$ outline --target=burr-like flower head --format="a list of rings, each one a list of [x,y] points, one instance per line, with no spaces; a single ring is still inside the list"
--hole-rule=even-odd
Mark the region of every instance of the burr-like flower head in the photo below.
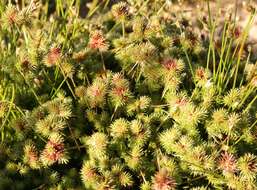
[[[64,145],[63,140],[64,142],[63,137],[56,133],[52,133],[50,137],[41,155],[41,160],[43,164],[43,165],[47,166],[51,165],[55,163],[66,164],[68,161],[67,155],[66,154]]]
[[[106,51],[108,48],[108,44],[102,32],[97,30],[97,31],[92,32],[90,36],[89,45],[90,48],[93,49],[98,50],[102,52],[102,51]]]
[[[153,183],[152,188],[154,190],[170,190],[175,189],[176,185],[176,181],[171,177],[170,176],[167,170],[166,169],[162,169],[156,173],[153,179]]]

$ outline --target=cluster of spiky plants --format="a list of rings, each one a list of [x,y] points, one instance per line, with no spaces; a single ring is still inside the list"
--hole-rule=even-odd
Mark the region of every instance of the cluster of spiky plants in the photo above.
[[[131,189],[154,190],[191,189],[257,189],[257,104],[257,67],[251,47],[246,48],[248,40],[248,33],[256,14],[254,7],[250,7],[250,18],[244,29],[239,30],[234,13],[221,24],[209,11],[208,19],[199,18],[199,25],[194,25],[183,16],[183,12],[173,12],[174,1],[158,0],[153,1],[135,0],[119,1],[115,3],[108,0],[101,1],[95,0],[89,3],[80,0],[32,1],[21,0],[16,3],[0,1],[0,40],[0,132],[1,136],[0,153],[0,189],[83,189],[116,190]],[[215,36],[215,29],[222,26],[221,35]],[[205,37],[198,32],[209,31]]]

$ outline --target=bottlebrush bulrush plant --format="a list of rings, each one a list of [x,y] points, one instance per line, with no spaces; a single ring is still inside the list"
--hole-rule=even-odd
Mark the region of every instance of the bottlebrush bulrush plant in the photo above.
[[[0,48],[0,189],[11,189],[16,190],[39,189],[138,190],[158,190],[191,189],[195,190],[220,189],[257,190],[257,74],[256,53],[249,39],[249,31],[254,22],[256,11],[254,6],[247,8],[250,15],[245,27],[238,27],[236,11],[230,13],[231,17],[223,17],[222,22],[218,17],[214,17],[209,1],[203,1],[209,10],[194,23],[194,18],[187,19],[183,12],[183,2],[180,11],[176,11],[178,1],[159,0],[153,1],[135,0],[119,1],[99,0],[89,1],[73,0],[39,1],[28,0],[12,1],[2,0],[0,4]]]

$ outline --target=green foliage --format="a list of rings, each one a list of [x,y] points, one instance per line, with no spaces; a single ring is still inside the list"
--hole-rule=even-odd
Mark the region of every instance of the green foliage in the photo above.
[[[251,48],[246,49],[248,33],[256,14],[255,10],[252,6],[249,20],[241,34],[237,28],[236,19],[226,18],[224,23],[216,21],[209,12],[208,20],[199,18],[202,27],[195,25],[185,18],[182,13],[173,11],[174,1],[162,0],[149,1],[137,0],[120,1],[115,4],[108,0],[87,2],[78,0],[34,1],[22,0],[15,3],[4,1],[0,3],[0,94],[0,189],[82,189],[115,190],[132,189],[151,190],[192,189],[196,190],[213,189],[257,189],[257,162],[256,153],[257,139],[257,68]],[[222,35],[214,36],[217,26],[222,26]],[[207,38],[201,38],[199,31],[208,30]]]

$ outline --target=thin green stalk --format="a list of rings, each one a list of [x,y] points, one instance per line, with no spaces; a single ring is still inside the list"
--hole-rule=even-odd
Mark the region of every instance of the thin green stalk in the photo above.
[[[211,45],[213,41],[214,34],[214,30],[211,13],[210,7],[210,3],[209,0],[207,0],[208,15],[209,19],[209,26],[211,29],[210,43],[209,45],[207,59],[207,69],[209,69],[210,58],[211,54],[211,47],[212,47]]]
[[[246,64],[247,66],[250,60],[251,52],[252,51],[250,51],[247,57],[247,60],[245,64],[244,65],[244,69],[243,73],[245,73],[246,68]],[[244,77],[242,77],[241,81],[239,86],[241,87],[243,83],[244,79]]]
[[[121,24],[122,22],[122,30],[123,38],[125,38],[125,19],[122,19]]]
[[[214,77],[215,82],[217,79],[218,76],[219,78],[221,70],[222,66],[224,63],[223,57],[226,49],[227,41],[227,37],[226,33],[227,29],[227,22],[226,22],[223,30],[222,39],[222,45],[220,59],[217,70],[217,76]]]
[[[61,66],[59,66],[60,70],[61,70],[62,74],[65,79],[64,79],[72,95],[75,100],[76,98],[75,93],[73,91],[73,89],[72,89],[70,84],[67,79],[68,77],[64,74],[66,73],[62,70]]]
[[[230,39],[228,47],[226,47],[227,50],[225,51],[227,51],[224,62],[223,61],[222,68],[223,66],[222,71],[219,75],[218,86],[221,91],[223,89],[224,90],[223,86],[225,81],[226,81],[226,75],[228,75],[224,73],[227,72],[229,66],[227,64],[231,65],[229,63],[229,59],[231,51],[232,44],[233,40],[231,39]]]
[[[252,128],[256,126],[257,123],[257,119],[248,129],[246,133],[245,131],[246,134],[252,130]],[[244,137],[244,135],[240,136],[240,138],[232,145],[234,146],[238,144]]]
[[[104,2],[99,3],[99,0],[93,0],[93,1],[87,15],[87,18],[90,18],[100,7],[100,5]]]
[[[237,60],[236,67],[235,76],[234,74],[233,88],[235,88],[237,80],[238,71],[239,69],[239,65],[240,63],[243,50],[247,37],[249,33],[250,28],[254,20],[255,14],[256,13],[252,14],[247,24],[246,29],[243,34],[242,41],[239,51],[239,55]]]
[[[40,106],[41,104],[41,102],[39,98],[33,88],[29,83],[29,81],[28,83],[24,75],[19,69],[16,65],[16,67],[18,71],[21,75],[23,78],[25,82],[29,87],[30,90],[33,94],[37,101]]]
[[[255,102],[257,99],[257,94],[247,106],[243,112],[244,113],[246,113],[251,107]]]
[[[245,102],[250,95],[254,90],[254,88],[250,88],[246,91],[245,95],[242,100],[240,104],[239,105],[240,108]]]
[[[9,106],[8,109],[8,110],[5,117],[4,118],[6,119],[4,119],[0,128],[2,131],[3,129],[3,128],[8,120],[9,118],[10,113],[11,113],[14,102],[15,96],[15,88],[13,84],[12,87],[12,93]]]
[[[56,89],[54,94],[52,95],[51,95],[51,99],[53,99],[58,92],[65,82],[67,78],[68,77],[65,77],[60,84],[57,89]],[[53,93],[49,93],[51,94]],[[53,89],[52,88],[52,90],[53,90]]]

